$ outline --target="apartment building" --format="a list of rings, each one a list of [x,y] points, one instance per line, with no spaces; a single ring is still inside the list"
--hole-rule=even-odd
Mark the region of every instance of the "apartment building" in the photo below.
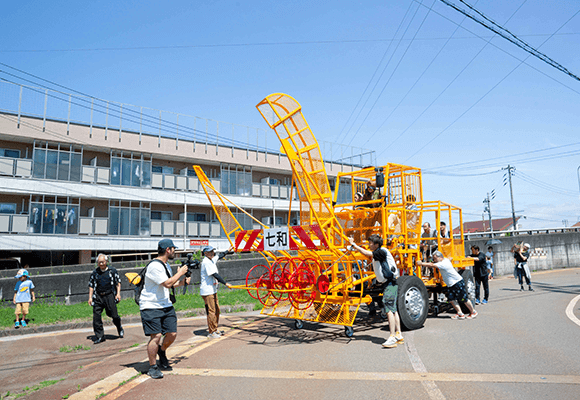
[[[224,249],[229,243],[191,166],[200,165],[215,187],[239,206],[267,225],[299,224],[296,193],[292,188],[292,173],[287,158],[274,148],[279,148],[275,133],[193,117],[187,122],[187,116],[151,110],[38,88],[1,82],[0,90],[0,268],[15,268],[15,259],[32,267],[93,262],[99,252],[116,255],[155,251],[158,240],[163,237],[171,238],[182,250],[197,249],[208,243]],[[350,149],[338,151],[325,163],[332,188],[338,172],[348,171],[372,164],[373,153]],[[258,226],[251,218],[232,207],[244,229],[252,229]],[[351,193],[340,193],[340,198],[350,198]]]

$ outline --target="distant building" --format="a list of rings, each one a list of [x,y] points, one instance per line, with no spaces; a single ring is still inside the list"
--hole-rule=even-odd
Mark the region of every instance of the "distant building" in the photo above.
[[[579,221],[573,225],[571,226],[574,227],[580,227],[580,221]]]
[[[480,220],[478,221],[465,222],[463,225],[463,229],[464,233],[489,232],[490,230],[489,220],[484,221]],[[499,219],[492,219],[492,225],[494,231],[514,230],[512,218],[501,218]],[[453,232],[455,234],[460,234],[460,227],[456,227]],[[517,228],[517,221],[522,217],[516,217],[516,230]]]

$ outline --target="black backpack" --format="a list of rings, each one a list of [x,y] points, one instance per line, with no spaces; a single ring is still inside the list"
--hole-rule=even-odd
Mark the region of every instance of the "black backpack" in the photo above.
[[[139,305],[141,293],[143,289],[145,281],[145,277],[146,271],[151,262],[150,262],[139,272],[138,277],[139,275],[140,279],[139,283],[135,284],[134,293],[134,299],[137,305]],[[129,282],[133,284],[133,281]]]

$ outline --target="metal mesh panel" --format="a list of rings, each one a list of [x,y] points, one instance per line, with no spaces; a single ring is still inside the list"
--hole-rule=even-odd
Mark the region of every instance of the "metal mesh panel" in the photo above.
[[[213,189],[208,186],[204,186],[207,191],[208,197],[220,219],[223,226],[227,231],[226,233],[231,232],[239,226],[236,220],[232,215],[230,210],[222,204],[219,198]]]

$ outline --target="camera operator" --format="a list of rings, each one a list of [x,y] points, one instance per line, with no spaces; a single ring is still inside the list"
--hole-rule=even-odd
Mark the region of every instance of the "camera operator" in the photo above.
[[[188,272],[188,265],[183,265],[178,268],[176,274],[172,276],[172,272],[168,261],[174,259],[176,247],[171,239],[162,239],[158,244],[158,257],[151,261],[146,267],[145,280],[139,303],[143,327],[145,335],[150,337],[147,349],[150,367],[147,375],[155,379],[163,378],[163,374],[160,369],[171,370],[166,354],[167,348],[175,341],[177,334],[177,317],[173,305],[176,296],[168,290],[189,283],[191,278],[179,279]],[[157,354],[159,355],[159,367],[156,363]]]
[[[217,293],[217,287],[219,282],[230,288],[232,287],[219,275],[216,263],[221,259],[232,252],[233,248],[232,246],[225,252],[215,255],[215,248],[211,246],[206,246],[201,250],[204,257],[201,264],[200,277],[201,275],[200,293],[204,301],[207,316],[208,332],[209,330],[208,338],[213,339],[220,338],[223,333],[218,331],[220,311]]]

